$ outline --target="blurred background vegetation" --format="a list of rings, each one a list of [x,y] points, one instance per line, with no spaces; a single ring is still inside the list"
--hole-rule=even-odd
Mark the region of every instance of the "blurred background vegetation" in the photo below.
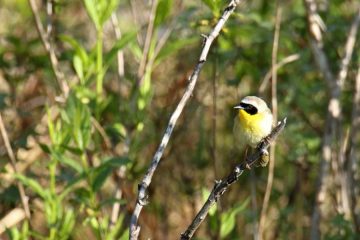
[[[188,78],[199,57],[202,41],[200,35],[209,33],[228,1],[212,0],[129,0],[76,0],[72,1],[58,0],[0,0],[0,112],[15,158],[16,174],[3,136],[0,141],[0,239],[127,239],[129,220],[136,200],[137,186],[148,166],[163,134],[170,116],[186,88]],[[330,94],[323,76],[316,65],[309,43],[307,12],[303,0],[279,1],[254,0],[243,2],[232,15],[213,45],[192,97],[179,120],[149,189],[149,203],[140,215],[141,239],[176,239],[184,231],[206,199],[215,179],[223,178],[242,158],[243,154],[236,152],[232,135],[233,107],[245,95],[259,95],[259,86],[264,85],[260,95],[271,104],[271,79],[266,77],[271,69],[276,7],[283,7],[277,56],[278,63],[292,55],[293,60],[278,69],[278,118],[288,117],[288,125],[277,141],[274,179],[264,227],[264,239],[309,239],[322,159],[322,143]],[[346,156],[351,156],[358,161],[346,160],[343,170],[352,162],[353,196],[350,213],[341,207],[341,188],[336,161],[331,161],[329,175],[334,176],[326,195],[328,202],[322,215],[319,227],[322,239],[359,239],[359,157],[359,131],[352,123],[357,114],[354,108],[355,81],[359,65],[359,43],[357,40],[341,95],[343,138],[336,139]],[[242,177],[222,198],[197,232],[196,239],[257,239],[257,229],[267,181],[268,168],[257,168]],[[344,54],[347,35],[359,8],[358,0],[316,0],[318,11],[326,26],[323,36],[323,48],[333,73],[337,72]],[[18,188],[24,186],[30,214],[25,213]]]

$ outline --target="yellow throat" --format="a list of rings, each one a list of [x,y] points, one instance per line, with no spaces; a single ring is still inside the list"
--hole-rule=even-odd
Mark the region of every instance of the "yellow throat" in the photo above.
[[[263,130],[262,125],[263,127],[263,122],[265,119],[264,115],[260,113],[259,113],[252,115],[246,112],[245,110],[241,109],[240,109],[238,113],[238,116],[241,127],[245,130],[247,130],[255,133],[259,132],[260,133],[266,130]]]

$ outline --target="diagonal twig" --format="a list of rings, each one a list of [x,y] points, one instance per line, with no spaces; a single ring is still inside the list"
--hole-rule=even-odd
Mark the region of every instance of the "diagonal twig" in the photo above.
[[[154,24],[157,6],[158,3],[157,0],[152,0],[151,11],[149,17],[149,23],[147,29],[145,41],[143,49],[142,56],[138,70],[137,76],[138,78],[138,85],[141,85],[146,67],[146,64],[150,47],[153,34]]]
[[[28,0],[32,11],[38,33],[39,34],[44,47],[49,56],[52,69],[55,75],[56,80],[65,98],[68,94],[69,90],[69,87],[66,81],[63,73],[59,70],[59,66],[57,57],[55,51],[55,50],[52,45],[50,40],[50,36],[47,34],[41,21],[38,8],[35,0]],[[48,32],[51,29],[49,25],[47,26]]]
[[[273,65],[269,71],[268,71],[263,79],[258,91],[261,96],[264,92],[268,84],[271,79],[273,71],[273,67],[276,67],[275,68],[276,72],[277,71],[284,66],[288,64],[296,61],[300,59],[300,54],[296,53],[297,54],[293,54],[286,57],[281,60],[274,66]]]
[[[16,158],[14,153],[11,147],[7,133],[3,121],[1,114],[0,115],[0,129],[1,133],[7,152],[10,159],[10,163],[12,167],[15,174],[17,174],[18,170],[16,164]],[[28,197],[27,197],[25,192],[24,187],[19,181],[16,182],[19,192],[21,200],[25,212],[25,216],[29,221],[30,219],[30,209],[28,203]]]
[[[146,191],[151,182],[154,173],[159,163],[165,149],[168,143],[176,122],[190,97],[191,97],[201,70],[205,62],[211,45],[214,40],[219,34],[225,23],[229,17],[234,11],[236,7],[240,2],[242,0],[231,0],[225,9],[221,17],[216,25],[209,35],[205,38],[201,54],[197,64],[196,65],[191,76],[186,90],[170,119],[164,135],[158,148],[146,173],[143,179],[139,185],[138,194],[135,208],[132,215],[129,228],[130,234],[130,239],[134,240],[138,238],[140,230],[140,228],[138,225],[138,219],[140,214],[143,207],[147,201],[147,195]]]
[[[187,240],[191,239],[197,229],[203,221],[208,213],[210,209],[219,199],[223,195],[230,185],[237,181],[244,171],[255,164],[264,152],[281,132],[284,128],[286,124],[286,117],[273,129],[269,136],[262,140],[256,149],[254,153],[247,157],[243,162],[236,166],[233,170],[227,177],[220,181],[216,181],[214,186],[208,198],[192,222],[186,230],[186,231],[181,234],[181,240]]]

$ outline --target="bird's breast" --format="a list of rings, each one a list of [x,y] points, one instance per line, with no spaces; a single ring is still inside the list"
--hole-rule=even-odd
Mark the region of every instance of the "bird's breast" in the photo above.
[[[236,137],[239,141],[249,145],[254,148],[259,142],[271,132],[272,126],[272,115],[265,113],[260,113],[251,115],[240,109],[237,119],[238,118],[235,125],[235,129],[234,129]]]

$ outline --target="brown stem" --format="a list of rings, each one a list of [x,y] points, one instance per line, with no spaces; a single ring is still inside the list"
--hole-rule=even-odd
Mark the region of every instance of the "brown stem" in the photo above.
[[[10,163],[12,167],[15,174],[19,174],[16,164],[16,160],[15,155],[11,147],[9,139],[6,131],[1,114],[0,115],[0,129],[1,133],[7,152],[10,159]],[[21,200],[25,213],[26,218],[30,221],[30,209],[28,203],[28,198],[26,195],[23,185],[18,181],[17,180],[17,185],[20,195]]]
[[[276,124],[277,120],[277,111],[278,113],[277,100],[277,58],[279,42],[280,29],[282,14],[282,8],[281,3],[277,2],[276,15],[274,35],[272,54],[272,83],[271,88],[272,102],[272,106],[273,120]],[[266,188],[260,217],[259,230],[259,239],[263,239],[263,235],[265,227],[266,215],[268,207],[273,183],[275,164],[275,143],[270,150],[270,156],[269,169]]]
[[[56,57],[55,50],[51,43],[49,35],[47,34],[41,21],[38,8],[35,0],[28,0],[33,14],[37,29],[44,47],[49,56],[51,65],[57,81],[58,85],[59,85],[63,95],[66,99],[66,95],[67,96],[69,91],[69,87],[62,72],[59,69],[57,55]],[[48,24],[47,28],[50,32],[51,29]]]

